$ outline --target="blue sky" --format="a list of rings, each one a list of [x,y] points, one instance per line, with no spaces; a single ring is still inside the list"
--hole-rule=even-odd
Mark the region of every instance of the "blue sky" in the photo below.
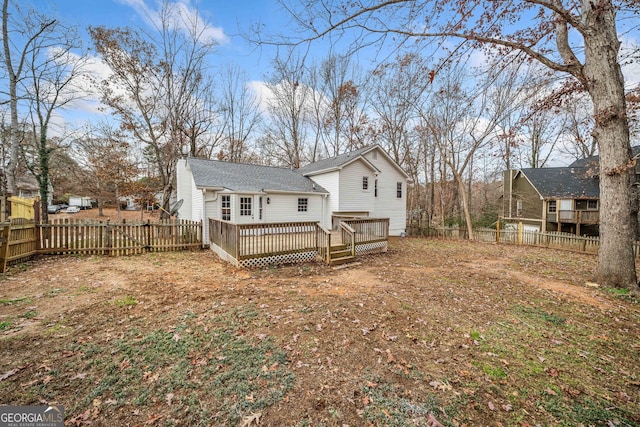
[[[272,28],[281,28],[289,21],[285,12],[281,11],[275,0],[203,1],[199,3],[188,0],[177,0],[184,7],[201,16],[223,35],[218,39],[219,45],[212,61],[221,65],[228,62],[234,62],[242,66],[253,80],[263,79],[265,72],[276,50],[266,48],[257,49],[242,38],[238,33],[249,30],[251,24],[259,21]],[[86,27],[102,25],[109,27],[128,26],[135,28],[149,28],[145,15],[158,10],[160,1],[154,0],[48,0],[47,8],[65,22],[81,28],[88,46],[90,42],[86,33]],[[34,5],[42,4],[37,0]]]

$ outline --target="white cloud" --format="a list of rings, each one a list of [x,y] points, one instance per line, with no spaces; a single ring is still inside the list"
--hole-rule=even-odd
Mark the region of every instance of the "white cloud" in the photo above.
[[[224,44],[228,43],[229,39],[222,28],[210,25],[200,14],[197,8],[191,5],[191,0],[177,0],[169,5],[172,12],[169,17],[169,25],[173,28],[181,30],[188,33],[196,33],[203,43],[209,43]],[[158,29],[161,25],[161,7],[156,9],[146,3],[145,0],[120,0],[120,2],[134,9],[139,16],[148,24]]]
[[[625,81],[625,86],[629,89],[636,87],[640,84],[640,44],[637,39],[628,37],[622,37],[621,40],[620,55],[622,59],[622,70]]]

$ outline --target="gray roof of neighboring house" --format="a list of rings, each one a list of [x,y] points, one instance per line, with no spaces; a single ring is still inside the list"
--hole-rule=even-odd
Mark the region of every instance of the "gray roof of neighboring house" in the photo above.
[[[295,171],[289,169],[257,165],[227,162],[195,158],[189,158],[188,162],[191,169],[194,181],[196,186],[211,188],[219,187],[234,191],[259,192],[265,190],[324,194],[328,193],[325,189],[308,178],[303,176]]]
[[[564,167],[557,167],[553,168],[526,168],[520,170],[537,190],[543,198],[579,198],[594,199],[599,198],[599,180],[588,173],[588,168]]]
[[[338,168],[352,161],[356,158],[376,147],[375,146],[370,146],[329,158],[323,159],[299,168],[297,171],[302,174],[307,174],[319,171],[329,170]]]
[[[599,163],[599,157],[597,154],[596,156],[586,157],[588,158],[579,159],[570,164],[569,167],[597,167]],[[632,152],[632,156],[637,156],[640,152],[640,145],[631,147]]]

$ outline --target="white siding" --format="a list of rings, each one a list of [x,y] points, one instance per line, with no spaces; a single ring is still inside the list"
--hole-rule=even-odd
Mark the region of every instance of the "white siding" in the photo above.
[[[290,222],[317,221],[322,223],[323,217],[323,195],[308,195],[304,194],[300,195],[292,194],[270,194],[264,197],[265,201],[264,210],[264,222]],[[298,198],[308,198],[308,212],[298,212]],[[270,198],[270,203],[266,204],[266,197]]]
[[[346,211],[371,212],[374,210],[374,184],[375,176],[373,171],[362,161],[358,160],[344,167],[340,172],[339,194],[340,198],[339,205],[337,211],[345,212]],[[363,177],[368,177],[369,186],[367,191],[363,190]]]
[[[381,171],[378,177],[378,197],[375,198],[373,211],[371,212],[370,216],[378,218],[390,218],[390,235],[399,235],[406,231],[406,213],[407,181],[404,175],[391,163],[387,159],[385,155],[376,148],[364,156]],[[396,198],[396,187],[398,182],[402,182],[402,198]],[[378,150],[377,159],[374,159],[373,152]]]
[[[179,211],[179,218],[187,220],[192,220],[192,198],[193,178],[186,159],[179,159],[176,168],[177,192],[177,196],[178,200],[183,199],[183,204]]]
[[[327,228],[331,228],[331,216],[332,212],[339,211],[340,201],[340,195],[339,190],[340,186],[340,175],[339,171],[333,171],[324,174],[316,175],[309,177],[315,182],[329,192],[330,194],[324,202],[324,210],[321,225]]]

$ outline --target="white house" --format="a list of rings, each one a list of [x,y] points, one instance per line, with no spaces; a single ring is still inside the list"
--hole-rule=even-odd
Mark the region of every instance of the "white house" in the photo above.
[[[299,173],[309,178],[326,189],[330,193],[326,216],[336,219],[342,216],[353,217],[390,218],[389,235],[399,235],[405,231],[406,225],[407,185],[411,182],[408,174],[378,145],[373,145],[334,157],[325,159],[305,166],[298,169]]]
[[[296,170],[264,166],[191,158],[180,160],[177,167],[177,198],[184,200],[179,212],[180,219],[203,220],[203,241],[209,242],[208,217],[238,224],[316,221],[326,228],[333,228],[340,217],[390,218],[389,235],[399,235],[405,231],[406,213],[406,193],[409,177],[377,144],[356,151],[313,163]]]

